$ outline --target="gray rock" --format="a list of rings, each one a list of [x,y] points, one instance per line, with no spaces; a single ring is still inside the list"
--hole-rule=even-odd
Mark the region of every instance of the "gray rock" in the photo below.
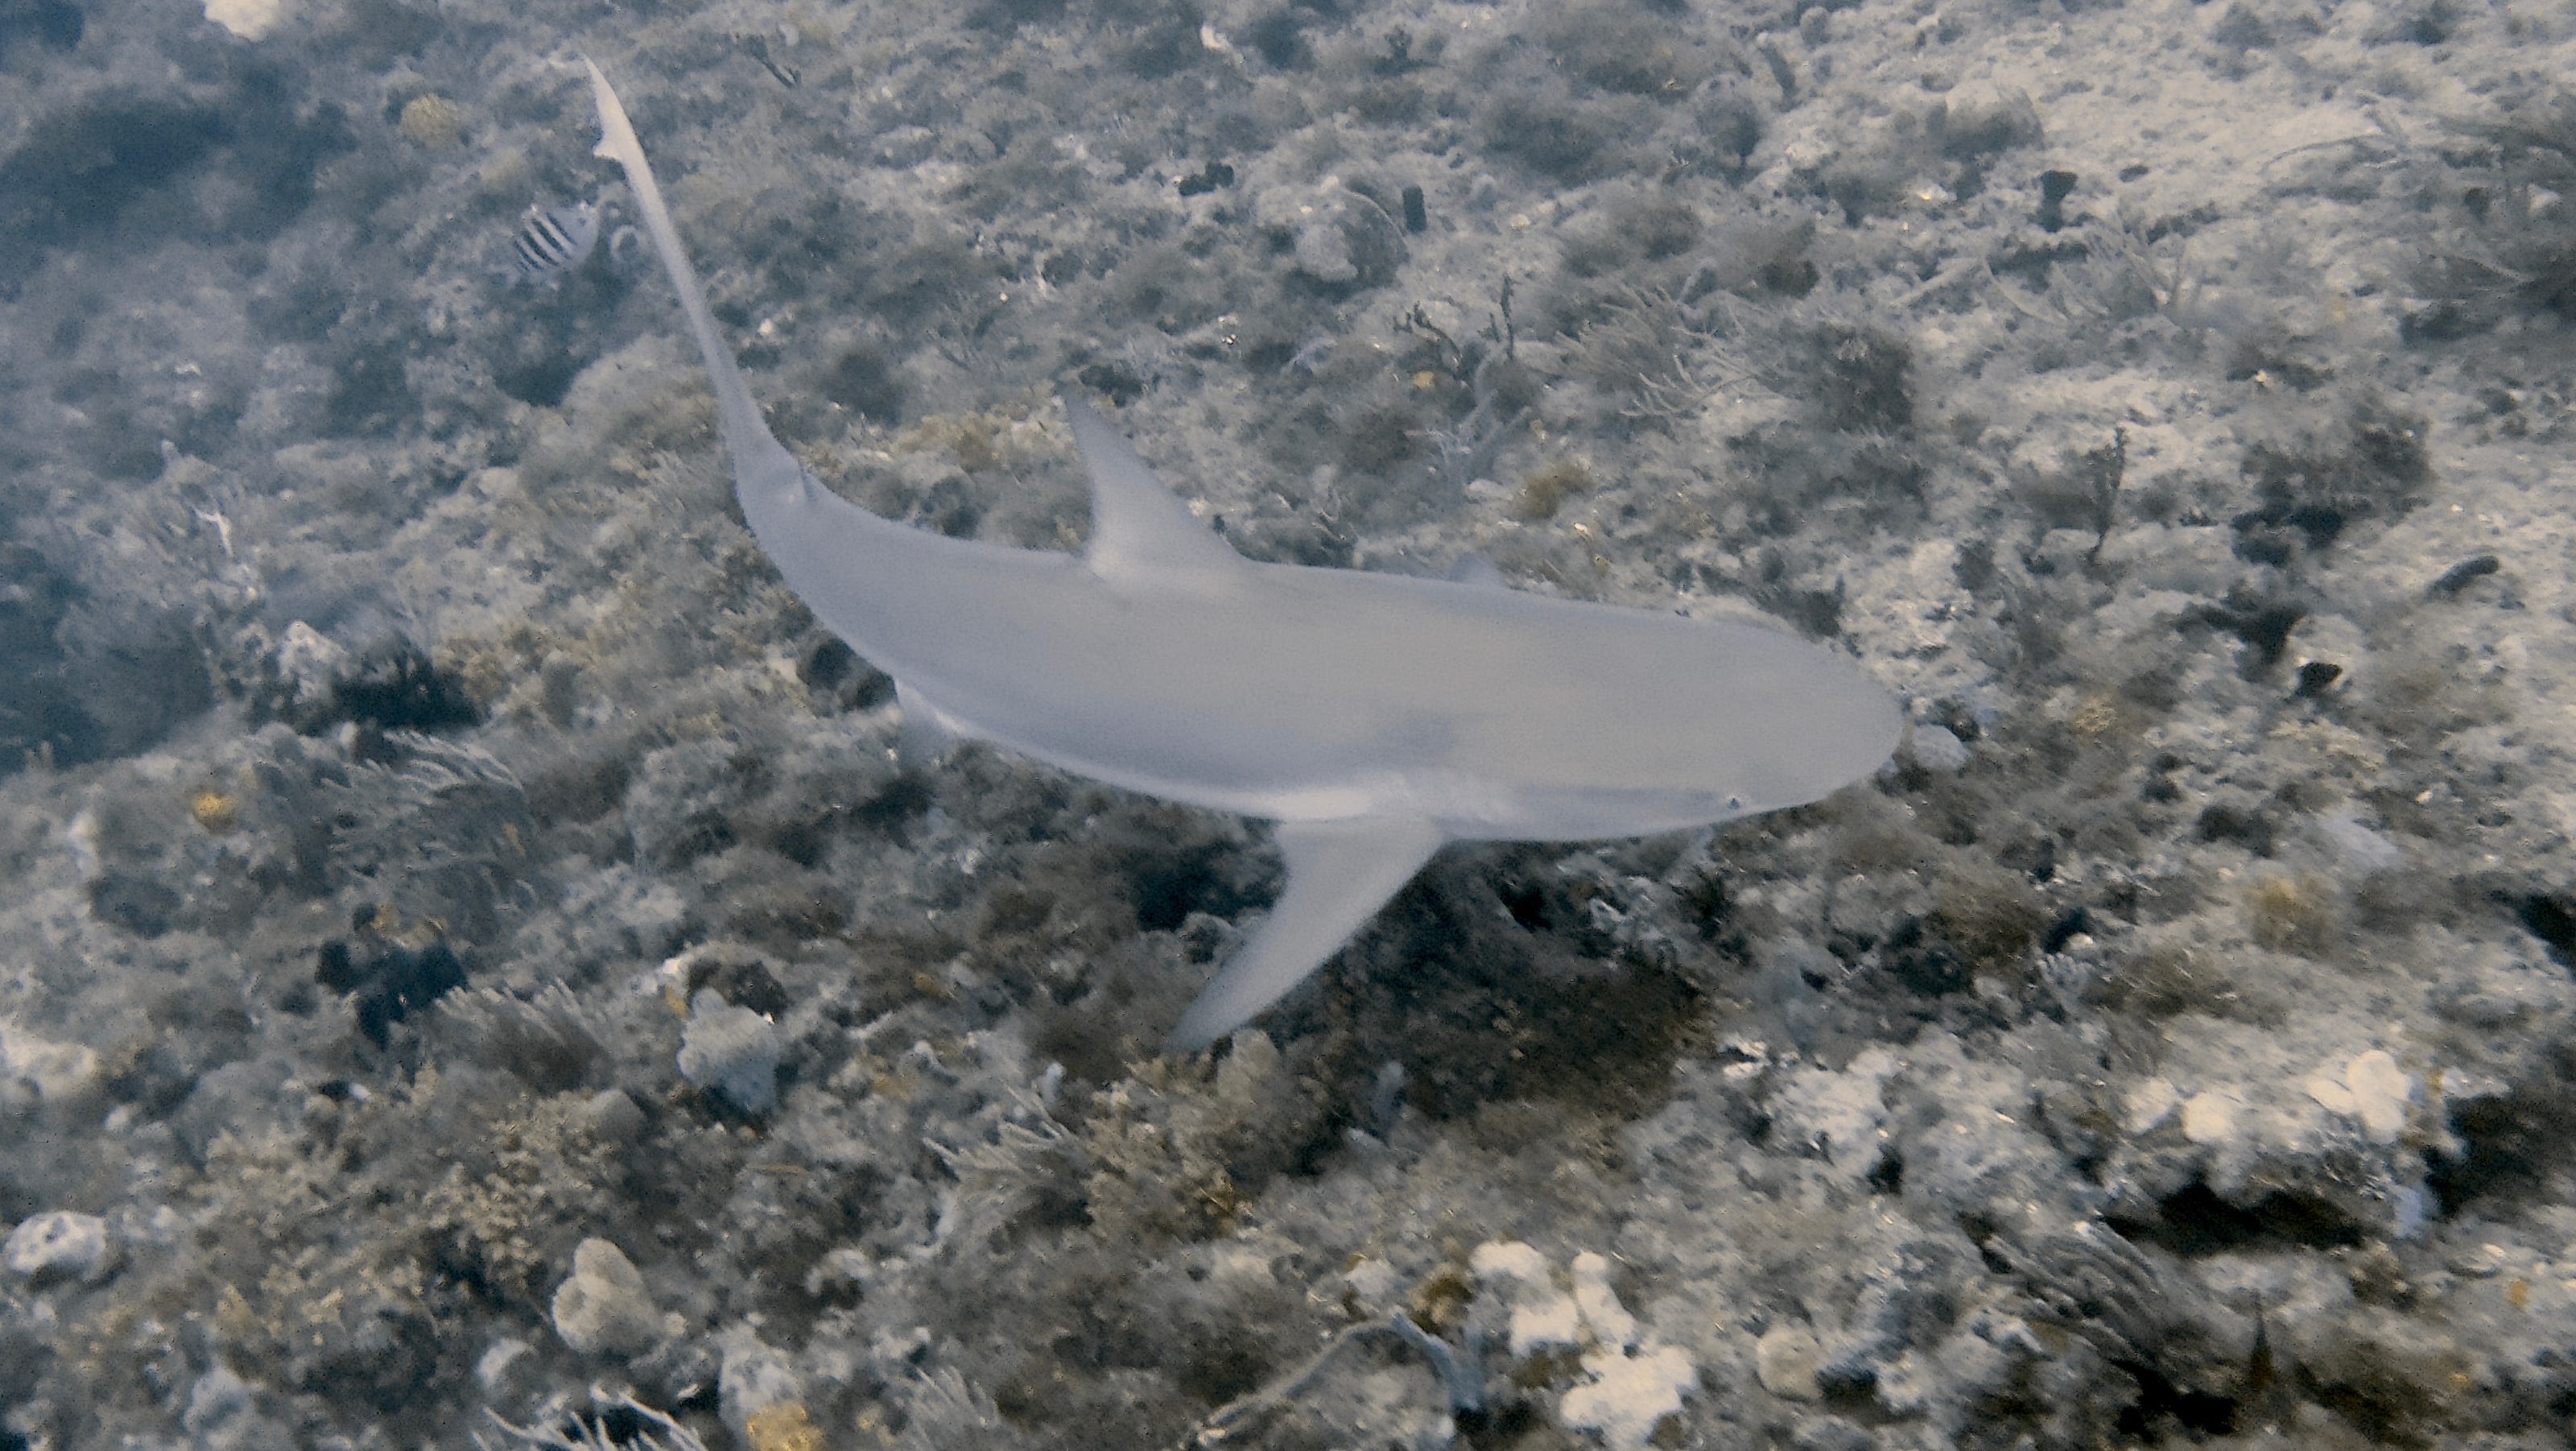
[[[581,1106],[580,1119],[583,1126],[592,1136],[604,1144],[621,1146],[633,1142],[646,1124],[645,1114],[626,1093],[614,1088],[603,1090],[592,1096]]]
[[[776,1103],[776,1073],[784,1047],[775,1025],[760,1014],[730,1005],[713,989],[702,989],[692,998],[691,1013],[678,1056],[678,1070],[692,1085],[721,1096],[745,1113],[767,1113]]]
[[[1755,1349],[1756,1376],[1764,1389],[1787,1400],[1814,1401],[1822,1397],[1818,1371],[1823,1351],[1815,1336],[1804,1327],[1784,1325],[1771,1328],[1758,1339]]]
[[[753,1440],[748,1430],[752,1417],[776,1405],[796,1405],[803,1400],[803,1387],[787,1354],[762,1342],[750,1326],[737,1325],[721,1334],[722,1357],[719,1381],[721,1415],[728,1427],[747,1442]]]
[[[576,1249],[573,1275],[558,1288],[551,1305],[553,1323],[560,1337],[574,1350],[587,1354],[628,1355],[650,1348],[663,1335],[664,1323],[637,1268],[616,1245],[602,1238],[585,1239]]]
[[[1923,769],[1939,774],[1954,774],[1965,767],[1969,756],[1968,748],[1955,733],[1942,726],[1925,724],[1914,727],[1908,750],[1911,760]]]
[[[96,1216],[70,1211],[53,1211],[29,1217],[14,1228],[0,1248],[0,1260],[15,1274],[33,1280],[74,1279],[90,1283],[102,1278],[112,1266],[112,1251],[105,1221]]]
[[[1299,198],[1283,219],[1293,235],[1293,257],[1296,270],[1319,282],[1356,289],[1374,288],[1392,282],[1409,255],[1397,223],[1371,198],[1342,186],[1328,183]]]

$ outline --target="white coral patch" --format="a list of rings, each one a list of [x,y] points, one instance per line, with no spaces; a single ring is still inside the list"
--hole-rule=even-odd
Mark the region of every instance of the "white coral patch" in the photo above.
[[[1792,1140],[1811,1147],[1847,1178],[1857,1181],[1878,1163],[1886,1133],[1885,1085],[1902,1067],[1895,1054],[1875,1045],[1856,1056],[1843,1072],[1807,1067],[1788,1075],[1771,1106],[1775,1124],[1786,1130]]]
[[[2222,1090],[2208,1090],[2195,1095],[2182,1105],[2182,1127],[2185,1135],[2192,1143],[2205,1145],[2219,1143],[2232,1139],[2238,1131],[2240,1110],[2245,1106],[2235,1094]]]
[[[1510,1312],[1509,1337],[1513,1357],[1526,1360],[1533,1352],[1580,1345],[1586,1382],[1565,1391],[1558,1404],[1559,1419],[1568,1429],[1595,1431],[1609,1451],[1643,1451],[1661,1420],[1680,1411],[1683,1396],[1699,1387],[1697,1369],[1684,1349],[1652,1343],[1610,1286],[1610,1260],[1589,1250],[1576,1256],[1567,1277],[1572,1292],[1561,1289],[1545,1258],[1535,1249],[1521,1242],[1490,1242],[1475,1249],[1469,1263],[1482,1282],[1496,1291]]]
[[[1582,1361],[1593,1382],[1567,1391],[1560,1401],[1559,1417],[1568,1428],[1596,1431],[1613,1451],[1639,1451],[1648,1444],[1658,1422],[1680,1411],[1683,1394],[1698,1389],[1697,1374],[1684,1350],[1666,1345],[1635,1354],[1596,1351],[1585,1354]]]
[[[284,17],[281,0],[205,0],[204,9],[207,19],[243,40],[258,40],[273,32]]]
[[[2404,1127],[2407,1109],[2414,1095],[2414,1081],[2398,1066],[2390,1053],[2374,1048],[2352,1058],[2338,1076],[2327,1072],[2313,1075],[2303,1085],[2309,1097],[2327,1110],[2357,1119],[2367,1134],[2383,1142],[2393,1141]]]
[[[23,1082],[33,1087],[40,1101],[57,1102],[78,1096],[94,1086],[98,1077],[97,1054],[83,1045],[56,1042],[22,1030],[5,1019],[0,1019],[0,1082]]]
[[[1557,1289],[1544,1257],[1528,1244],[1516,1242],[1492,1242],[1479,1246],[1471,1255],[1470,1266],[1479,1279],[1497,1288],[1509,1310],[1509,1347],[1514,1358],[1525,1358],[1538,1351],[1580,1343],[1581,1313],[1574,1298]]]
[[[1637,1344],[1638,1327],[1634,1317],[1620,1304],[1609,1284],[1609,1263],[1605,1256],[1588,1251],[1577,1255],[1572,1265],[1573,1298],[1585,1322],[1603,1345],[1627,1349]]]

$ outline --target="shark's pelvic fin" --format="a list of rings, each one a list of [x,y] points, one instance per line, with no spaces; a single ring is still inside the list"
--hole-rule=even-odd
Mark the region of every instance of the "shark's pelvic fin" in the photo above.
[[[925,770],[937,764],[955,745],[959,735],[953,722],[928,701],[919,690],[898,680],[895,686],[901,718],[896,749],[899,765],[910,770]]]
[[[1202,1050],[1278,1000],[1334,954],[1444,843],[1440,830],[1428,821],[1369,818],[1354,820],[1280,823],[1276,835],[1289,864],[1287,886],[1267,919],[1190,1006],[1166,1043],[1167,1052],[1184,1053]]]
[[[1068,393],[1061,400],[1090,479],[1093,521],[1085,558],[1095,572],[1110,579],[1179,578],[1240,571],[1247,562],[1159,479],[1116,428],[1081,399]]]

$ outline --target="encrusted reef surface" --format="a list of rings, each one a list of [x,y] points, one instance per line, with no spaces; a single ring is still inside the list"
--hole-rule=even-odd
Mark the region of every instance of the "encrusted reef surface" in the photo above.
[[[2570,367],[2576,343],[2576,16],[2539,0],[1374,3],[1082,0],[544,8],[468,0],[10,0],[0,12],[0,1447],[1436,1448],[2564,1447],[2576,1421],[2576,798]],[[1862,660],[1908,703],[1908,739],[1887,770],[1820,804],[1677,839],[1449,850],[1318,979],[1210,1056],[1160,1059],[1158,1037],[1279,889],[1266,834],[967,748],[932,766],[897,758],[892,689],[787,594],[733,513],[704,385],[595,136],[576,49],[616,77],[776,431],[836,488],[916,526],[1038,549],[1078,546],[1087,504],[1050,388],[1076,382],[1253,558],[1431,574],[1480,553],[1518,588],[1710,615],[1753,609]]]

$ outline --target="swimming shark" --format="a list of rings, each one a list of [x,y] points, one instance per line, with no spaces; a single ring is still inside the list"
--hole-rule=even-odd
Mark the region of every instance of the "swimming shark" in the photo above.
[[[585,57],[602,132],[596,154],[620,164],[705,365],[743,516],[777,570],[824,625],[894,681],[906,729],[983,741],[1068,772],[1190,806],[1272,820],[1288,873],[1280,898],[1170,1031],[1167,1051],[1193,1053],[1234,1032],[1331,958],[1447,841],[1571,841],[1665,833],[1814,801],[1875,770],[1892,753],[1900,726],[1895,700],[1854,662],[1767,626],[1540,596],[1498,585],[1257,562],[1240,555],[1161,481],[1116,428],[1077,396],[1060,399],[1091,486],[1092,528],[1081,553],[1021,549],[935,535],[872,514],[832,494],[774,438],[720,334],[633,127],[603,72]]]

